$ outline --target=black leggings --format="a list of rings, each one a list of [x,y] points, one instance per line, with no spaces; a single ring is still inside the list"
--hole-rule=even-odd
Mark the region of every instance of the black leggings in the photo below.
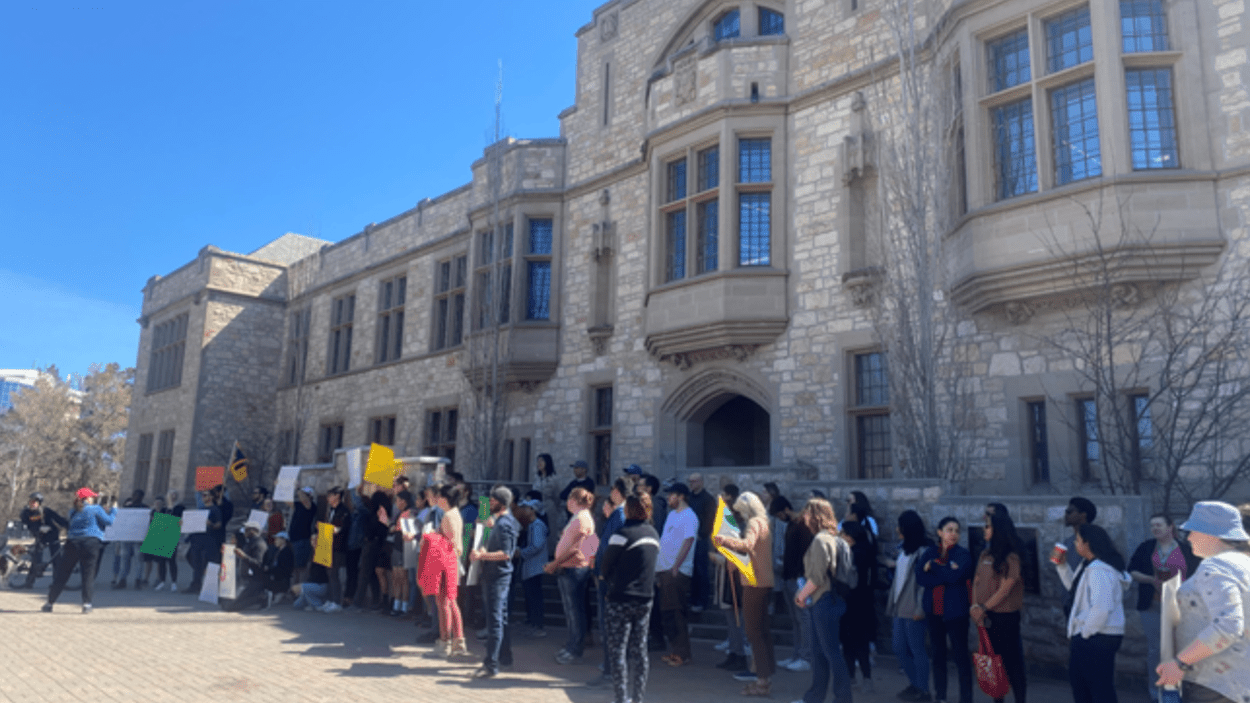
[[[1020,626],[1021,620],[1020,611],[1006,613],[990,612],[986,614],[986,622],[991,625],[988,629],[989,638],[995,653],[1001,657],[1012,690],[1015,703],[1026,703],[1026,690],[1025,667]]]
[[[955,665],[958,678],[960,703],[972,703],[973,698],[971,662],[968,644],[969,617],[966,615],[946,621],[942,616],[929,615],[928,621],[933,657],[933,674],[936,700],[947,700],[948,680],[947,660],[948,652]],[[949,651],[947,646],[949,640]]]
[[[58,599],[70,577],[75,565],[79,565],[82,579],[82,604],[91,604],[94,592],[94,584],[103,544],[97,537],[80,537],[67,540],[49,592],[48,603],[53,604]]]
[[[178,578],[178,567],[175,555],[168,558],[157,558],[158,582],[163,582],[166,577],[166,572],[167,566],[172,584],[176,589]]]

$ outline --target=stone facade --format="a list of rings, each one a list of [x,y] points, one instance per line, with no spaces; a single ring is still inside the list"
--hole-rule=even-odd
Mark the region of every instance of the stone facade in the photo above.
[[[287,437],[272,465],[334,459],[334,447],[369,442],[374,418],[395,418],[396,453],[413,457],[431,450],[468,457],[466,370],[474,366],[481,276],[495,270],[482,259],[481,235],[495,227],[512,227],[510,310],[505,327],[509,457],[493,468],[456,464],[473,479],[529,482],[533,456],[550,452],[563,473],[574,458],[600,459],[602,471],[635,462],[662,477],[701,471],[754,488],[771,479],[787,490],[846,481],[880,489],[887,481],[861,480],[865,440],[857,428],[855,356],[880,349],[865,298],[873,262],[862,231],[874,196],[870,133],[891,78],[889,17],[868,2],[614,0],[578,30],[576,104],[563,111],[557,139],[507,139],[487,149],[467,184],[335,243],[283,238],[245,257],[207,247],[190,264],[146,286],[131,436],[175,430],[169,461],[173,486],[191,487],[194,466],[212,462],[233,436]],[[1061,417],[1080,384],[1074,361],[1042,340],[1065,325],[1081,285],[1046,241],[1061,241],[1079,254],[1090,246],[1082,218],[1087,210],[1122,201],[1130,227],[1155,229],[1154,248],[1125,274],[1127,285],[1170,281],[1195,289],[1222,271],[1244,270],[1250,257],[1250,111],[1247,25],[1241,0],[1181,0],[1161,5],[1168,44],[1153,51],[1122,53],[1118,3],[1089,4],[1092,57],[1062,71],[1046,72],[1046,26],[1080,4],[1016,1],[923,4],[915,29],[934,60],[959,74],[966,145],[966,209],[947,234],[951,303],[963,310],[952,357],[968,364],[978,417],[966,477],[931,497],[933,518],[956,496],[996,495],[1053,508],[1072,492],[1100,492],[1077,476],[1079,439]],[[1171,77],[1179,168],[1133,169],[1125,71],[1157,68]],[[1062,184],[1054,163],[1051,98],[1067,80],[1093,80],[1102,175]],[[1003,198],[991,137],[997,107],[1031,96],[1036,123],[1036,186]],[[189,313],[181,385],[145,394],[154,324]],[[1034,75],[1000,92],[988,88],[988,46],[1021,28],[1028,32]],[[1046,398],[1050,481],[1038,482],[1030,472],[1025,400]],[[399,358],[381,352],[384,284],[406,280]],[[355,305],[346,368],[334,368],[335,301],[353,296]],[[749,140],[767,140],[769,168],[746,176],[739,152]],[[431,422],[458,407],[462,429],[455,442],[432,436]],[[673,214],[686,213],[683,262],[674,259]],[[743,203],[758,203],[762,193],[770,216],[750,231]],[[759,19],[765,11],[784,15],[784,32],[762,35]],[[739,12],[738,35],[717,39],[717,24],[732,10]],[[531,249],[531,227],[551,225],[551,245]],[[462,341],[439,306],[454,310],[463,294]],[[672,191],[672,168],[684,157],[688,188]],[[1135,546],[1140,507],[1117,537]],[[139,442],[129,442],[125,464],[131,477]],[[721,224],[714,238],[703,230],[712,215]],[[606,425],[596,401],[611,397]],[[307,339],[304,361],[293,339]],[[745,231],[764,236],[748,246]]]

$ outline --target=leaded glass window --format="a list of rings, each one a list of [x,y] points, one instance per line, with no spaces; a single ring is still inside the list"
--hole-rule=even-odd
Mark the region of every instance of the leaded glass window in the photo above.
[[[1089,7],[1081,7],[1058,16],[1046,23],[1048,71],[1052,73],[1093,60],[1093,45]]]
[[[1157,69],[1126,70],[1126,84],[1131,157],[1132,165],[1135,170],[1178,168],[1179,163],[1170,69]]]
[[[738,37],[740,33],[740,14],[738,10],[734,9],[721,16],[714,24],[714,40],[719,41],[730,38]]]
[[[771,193],[740,193],[739,199],[739,266],[770,266],[771,230]]]
[[[739,183],[764,183],[771,182],[771,139],[740,139],[739,144]]]
[[[1036,191],[1038,186],[1032,106],[1032,99],[1026,99],[997,108],[992,111],[997,176],[998,180],[997,190],[999,199],[1005,199]]]
[[[989,79],[991,92],[997,92],[1027,82],[1031,79],[1031,70],[1028,35],[1027,29],[1022,29],[988,44],[987,48],[990,71]]]
[[[761,6],[758,13],[759,19],[759,34],[763,36],[774,35],[780,35],[785,33],[784,24],[784,14]]]
[[[1123,53],[1168,51],[1169,45],[1166,14],[1164,10],[1162,0],[1121,0],[1120,5]]]
[[[685,209],[668,213],[666,218],[667,222],[666,233],[666,281],[672,281],[684,278],[686,273],[686,212]]]
[[[1057,185],[1101,175],[1098,121],[1096,109],[1094,82],[1092,78],[1056,89],[1051,94],[1052,130],[1056,178]]]

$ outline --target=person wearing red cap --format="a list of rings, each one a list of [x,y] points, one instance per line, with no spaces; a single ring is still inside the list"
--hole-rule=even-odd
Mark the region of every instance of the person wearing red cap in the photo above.
[[[115,500],[108,513],[94,503],[99,494],[86,487],[79,489],[68,519],[69,525],[63,555],[54,576],[47,601],[42,608],[42,612],[51,612],[54,604],[63,590],[76,564],[80,566],[82,576],[83,614],[92,613],[92,600],[94,589],[94,578],[88,575],[96,574],[105,528],[112,524],[117,514],[117,506]]]

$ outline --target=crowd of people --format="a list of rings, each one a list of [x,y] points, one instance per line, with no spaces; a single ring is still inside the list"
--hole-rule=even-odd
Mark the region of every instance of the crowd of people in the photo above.
[[[234,508],[221,487],[198,494],[195,507],[209,512],[206,532],[189,535],[185,558],[194,576],[184,592],[199,594],[207,565],[232,548],[239,570],[237,594],[220,602],[225,610],[267,608],[290,598],[295,608],[332,613],[350,609],[381,611],[428,627],[418,641],[435,645],[428,657],[471,657],[465,633],[474,629],[485,650],[474,678],[490,678],[513,664],[513,637],[546,638],[542,578],[555,577],[568,634],[555,659],[561,666],[581,663],[591,640],[591,603],[604,656],[591,686],[613,688],[615,703],[643,703],[652,652],[668,667],[691,666],[690,613],[723,608],[728,626],[720,668],[743,684],[742,696],[768,698],[778,669],[811,673],[803,703],[850,702],[854,690],[873,691],[873,656],[881,615],[889,619],[892,647],[908,685],[896,695],[901,701],[972,701],[975,680],[968,634],[983,634],[1000,662],[1015,703],[1026,703],[1027,685],[1022,616],[1025,601],[1024,548],[1007,506],[994,502],[985,507],[979,555],[961,544],[964,527],[956,517],[942,517],[930,530],[918,512],[906,509],[891,522],[879,520],[864,492],[851,492],[841,513],[817,490],[799,508],[770,483],[757,493],[726,483],[713,495],[698,474],[665,483],[633,464],[601,490],[589,476],[586,461],[572,463],[575,479],[559,487],[550,455],[540,455],[537,481],[523,496],[500,484],[479,495],[455,471],[418,489],[401,475],[389,490],[366,482],[351,492],[335,486],[319,498],[310,486],[299,489],[295,503],[275,506],[263,486],[252,493],[252,508],[267,516],[231,530]],[[1051,552],[1051,562],[1064,587],[1072,696],[1075,702],[1116,702],[1115,660],[1126,632],[1125,595],[1136,584],[1135,604],[1149,647],[1149,694],[1157,702],[1161,689],[1183,686],[1186,701],[1250,701],[1250,508],[1202,501],[1179,527],[1165,514],[1150,518],[1151,537],[1126,560],[1097,520],[1097,505],[1075,496],[1063,516],[1071,535]],[[36,493],[21,518],[49,554],[57,547],[60,528],[67,530],[44,611],[51,611],[76,564],[85,575],[99,569],[104,532],[117,513],[95,504],[96,493],[83,487],[65,519],[44,506]],[[177,588],[177,559],[143,554],[134,587]],[[1174,654],[1161,655],[1162,583],[1180,579]],[[784,609],[791,615],[793,657],[776,661],[771,615]],[[113,587],[126,588],[136,545],[116,544]],[[320,522],[331,527],[330,565],[315,560]],[[173,492],[155,501],[152,512],[181,515],[185,508]],[[525,603],[524,628],[510,626],[509,612],[514,596]],[[94,579],[83,579],[83,610],[90,613]],[[125,505],[145,508],[140,490]],[[37,559],[28,586],[50,557]]]

